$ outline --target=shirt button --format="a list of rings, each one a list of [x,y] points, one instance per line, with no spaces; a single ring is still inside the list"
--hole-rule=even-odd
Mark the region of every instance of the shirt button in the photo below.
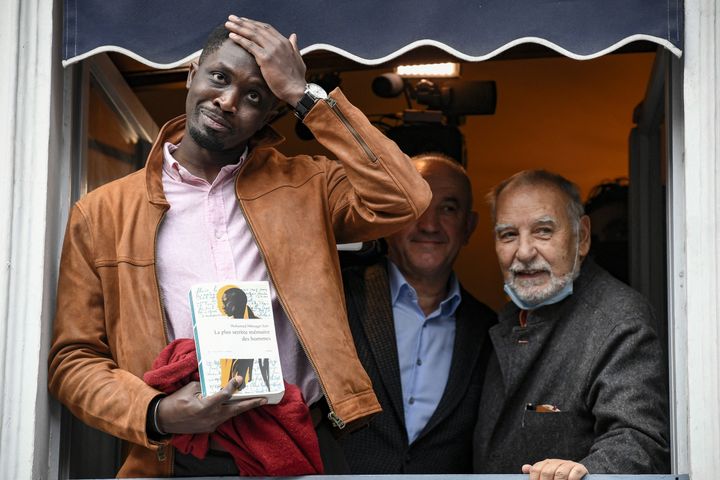
[[[220,232],[219,230],[215,232],[215,235],[216,239],[221,239],[223,235],[221,231]]]
[[[416,363],[418,366],[422,365],[422,361],[419,357],[416,362]]]
[[[408,401],[409,404],[412,405],[416,402],[415,401],[414,397],[410,397]]]

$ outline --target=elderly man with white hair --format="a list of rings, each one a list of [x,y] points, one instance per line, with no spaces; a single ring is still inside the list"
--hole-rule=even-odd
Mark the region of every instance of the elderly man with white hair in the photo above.
[[[512,301],[500,314],[498,324],[489,330],[494,349],[485,378],[474,440],[474,468],[477,473],[528,473],[531,479],[579,479],[588,473],[660,473],[669,471],[666,371],[649,304],[640,294],[615,279],[586,256],[590,246],[590,219],[584,215],[577,187],[563,177],[543,170],[523,171],[500,183],[489,195],[494,220],[495,248],[504,279],[505,291]]]

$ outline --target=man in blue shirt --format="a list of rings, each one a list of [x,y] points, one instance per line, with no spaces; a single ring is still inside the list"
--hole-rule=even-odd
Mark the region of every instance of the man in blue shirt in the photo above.
[[[472,473],[472,430],[476,419],[482,378],[489,352],[486,332],[495,321],[495,313],[462,288],[453,272],[453,265],[461,247],[467,243],[477,223],[477,213],[472,210],[473,203],[470,182],[463,167],[451,158],[434,153],[413,157],[414,165],[431,187],[434,198],[425,213],[413,224],[387,238],[388,258],[369,266],[356,266],[344,269],[343,276],[350,326],[359,357],[370,377],[383,410],[368,427],[343,439],[342,443],[351,472],[366,474],[407,473]]]

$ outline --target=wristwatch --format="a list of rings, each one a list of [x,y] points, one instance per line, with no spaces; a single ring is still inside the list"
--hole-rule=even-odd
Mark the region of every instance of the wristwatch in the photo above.
[[[313,83],[307,83],[303,95],[297,104],[294,109],[296,116],[302,121],[310,110],[318,100],[326,99],[328,96],[324,89],[318,85]]]

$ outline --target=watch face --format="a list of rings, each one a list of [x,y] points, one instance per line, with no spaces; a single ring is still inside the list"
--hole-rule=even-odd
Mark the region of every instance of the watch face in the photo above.
[[[306,92],[317,99],[327,99],[327,94],[323,88],[316,84],[312,83],[308,83],[306,87]]]

